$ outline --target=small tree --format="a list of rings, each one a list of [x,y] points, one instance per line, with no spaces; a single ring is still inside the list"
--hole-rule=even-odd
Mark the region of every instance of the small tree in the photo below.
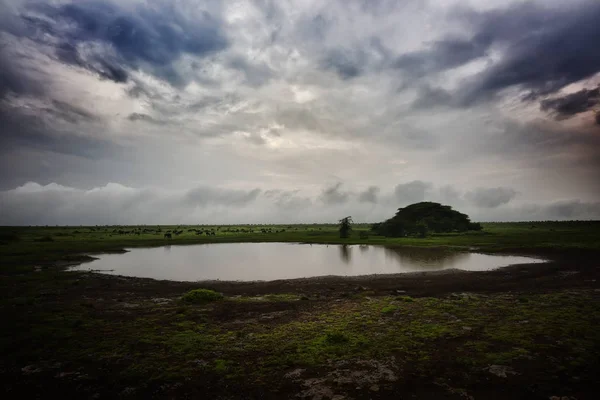
[[[339,221],[339,226],[340,238],[347,238],[349,237],[352,230],[352,228],[351,224],[353,223],[351,215],[340,220]]]

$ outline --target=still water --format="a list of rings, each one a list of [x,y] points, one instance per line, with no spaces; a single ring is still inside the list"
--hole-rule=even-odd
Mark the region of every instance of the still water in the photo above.
[[[517,256],[501,256],[472,253],[454,253],[433,249],[405,248],[387,248],[378,246],[358,245],[318,245],[283,243],[228,243],[179,246],[168,246],[152,248],[134,248],[123,254],[100,254],[97,260],[77,266],[75,270],[99,270],[104,273],[131,276],[181,281],[216,280],[233,280],[242,281],[286,279],[329,275],[348,276],[402,273],[440,270],[453,268],[472,271],[489,270],[514,264],[540,262],[544,260]]]

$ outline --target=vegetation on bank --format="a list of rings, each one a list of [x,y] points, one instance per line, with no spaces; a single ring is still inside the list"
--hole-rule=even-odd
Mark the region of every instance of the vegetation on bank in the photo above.
[[[364,244],[394,246],[419,246],[479,249],[483,251],[513,251],[521,249],[545,251],[558,251],[568,249],[600,249],[600,221],[570,221],[558,222],[481,223],[483,230],[458,233],[432,233],[424,237],[404,237],[398,238],[376,235],[370,232],[371,225],[354,223],[347,238],[340,238],[339,226],[335,224],[279,225],[253,225],[137,226],[88,226],[66,227],[0,227],[0,261],[5,272],[13,268],[33,268],[33,263],[57,261],[73,262],[81,260],[81,254],[122,250],[129,247],[143,247],[182,244],[240,242],[293,242],[335,244]],[[166,231],[172,234],[172,238],[163,238]]]

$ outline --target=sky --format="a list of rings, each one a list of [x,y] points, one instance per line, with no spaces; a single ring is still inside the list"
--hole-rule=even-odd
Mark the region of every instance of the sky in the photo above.
[[[206,224],[334,222],[350,214],[356,222],[376,222],[391,217],[398,208],[420,201],[435,201],[452,206],[477,221],[600,219],[600,0],[277,0],[237,1],[167,0],[102,0],[52,1],[0,0],[0,225]]]

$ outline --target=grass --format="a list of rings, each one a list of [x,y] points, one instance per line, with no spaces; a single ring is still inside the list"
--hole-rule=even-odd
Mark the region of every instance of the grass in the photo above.
[[[192,309],[181,318],[176,318],[171,306],[155,309],[142,308],[140,317],[112,322],[110,327],[84,306],[74,306],[56,315],[36,314],[40,320],[37,329],[22,332],[19,343],[45,343],[43,347],[35,350],[40,355],[74,363],[81,356],[107,361],[130,360],[129,375],[141,377],[148,374],[157,380],[171,374],[182,378],[194,372],[187,367],[195,360],[202,359],[202,369],[219,374],[225,373],[261,379],[290,368],[323,366],[338,359],[376,359],[393,353],[402,362],[404,367],[424,375],[434,368],[436,354],[457,354],[455,365],[468,370],[474,367],[482,368],[489,364],[518,365],[534,357],[540,363],[552,362],[553,368],[570,363],[580,367],[594,365],[594,350],[600,341],[600,333],[596,328],[600,315],[597,297],[590,290],[573,297],[566,293],[543,295],[528,295],[528,303],[519,302],[516,296],[498,295],[481,297],[467,303],[456,299],[420,298],[408,303],[389,297],[332,304],[321,311],[290,321],[275,322],[270,324],[240,324],[233,328],[208,314],[204,323],[195,322],[196,311]],[[4,337],[5,354],[14,354],[16,346],[12,339]],[[166,372],[162,366],[169,364]]]
[[[226,295],[205,288],[159,283],[171,301],[156,303],[153,283],[82,273],[71,273],[51,266],[86,260],[86,253],[114,251],[129,247],[180,244],[263,241],[445,247],[449,249],[477,247],[485,251],[576,251],[600,249],[600,224],[596,222],[488,223],[480,233],[436,235],[423,238],[385,238],[366,234],[368,225],[356,225],[351,237],[341,241],[334,225],[115,227],[0,227],[0,315],[7,328],[0,331],[0,371],[20,371],[30,364],[54,377],[60,372],[80,371],[91,376],[102,371],[105,386],[117,388],[138,387],[141,399],[162,387],[196,381],[205,389],[265,386],[278,388],[285,373],[300,367],[318,374],[340,361],[391,360],[401,380],[456,382],[466,389],[488,381],[484,369],[493,364],[509,366],[548,392],[543,398],[554,394],[550,389],[576,386],[582,382],[592,386],[600,366],[596,355],[600,344],[600,295],[592,289],[557,289],[551,292],[496,293],[430,297],[381,295],[367,290],[335,300],[316,300],[321,293],[294,293],[294,286],[287,286],[279,293]],[[14,380],[26,392],[34,381]],[[164,240],[165,231],[184,231]],[[40,377],[40,392],[47,388]],[[196,235],[197,231],[216,233]]]

